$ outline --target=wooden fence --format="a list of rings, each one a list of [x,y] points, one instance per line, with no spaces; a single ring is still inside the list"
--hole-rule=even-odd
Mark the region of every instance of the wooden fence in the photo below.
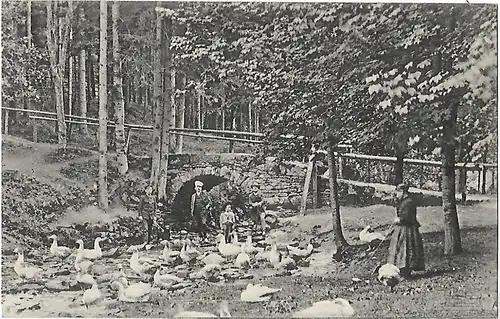
[[[345,149],[348,153],[337,153],[339,172],[339,178],[367,182],[389,184],[394,175],[393,169],[396,157],[377,156],[353,153],[352,146],[347,144],[340,144],[338,148]],[[436,190],[440,190],[440,172],[441,162],[415,159],[404,159],[405,169],[405,179],[416,187]],[[210,139],[255,144],[263,144],[264,134],[260,133],[209,129],[171,128],[171,134]],[[489,187],[496,189],[497,164],[487,163],[456,163],[455,169],[465,170],[466,177],[471,174],[477,174],[477,192],[486,193]],[[33,120],[57,121],[56,113],[52,112],[5,107],[2,110],[35,114],[28,117]],[[68,124],[98,126],[99,119],[67,114],[65,120]],[[153,131],[153,125],[125,124],[127,131],[127,146],[131,130]],[[114,128],[116,124],[112,121],[108,121],[108,128]],[[490,177],[490,186],[488,186],[487,179],[488,173]],[[38,140],[34,131],[34,142]],[[293,138],[289,136],[281,136],[286,139]],[[327,154],[321,150],[317,153]]]

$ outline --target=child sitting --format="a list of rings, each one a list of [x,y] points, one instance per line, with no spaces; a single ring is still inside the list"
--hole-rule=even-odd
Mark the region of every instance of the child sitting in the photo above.
[[[226,243],[228,243],[232,240],[232,236],[231,235],[233,231],[233,227],[235,222],[235,215],[232,209],[232,207],[230,203],[226,203],[223,208],[223,211],[220,216],[220,226],[223,233],[224,234]]]

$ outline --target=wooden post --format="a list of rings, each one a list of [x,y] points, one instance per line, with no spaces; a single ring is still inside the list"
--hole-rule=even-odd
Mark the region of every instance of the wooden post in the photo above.
[[[344,160],[343,157],[339,155],[339,164],[338,175],[340,178],[341,180],[344,176],[343,171],[344,164]]]
[[[482,181],[481,190],[481,194],[486,194],[486,179],[487,170],[485,166],[484,165],[481,167],[482,175]]]
[[[481,167],[478,166],[478,171],[477,184],[477,188],[478,194],[481,190]]]
[[[125,151],[127,155],[129,153],[129,149],[130,141],[132,134],[132,128],[127,128],[126,131],[126,140]]]
[[[306,177],[303,190],[302,199],[300,209],[300,216],[304,216],[306,209],[307,202],[307,198],[309,191],[309,187],[311,180],[313,171],[314,161],[315,160],[310,160],[307,167]]]
[[[5,111],[4,114],[4,134],[9,134],[9,111]]]
[[[313,161],[312,179],[312,183],[313,203],[313,209],[321,208],[320,207],[318,190],[318,183],[317,166],[317,162],[315,161]]]

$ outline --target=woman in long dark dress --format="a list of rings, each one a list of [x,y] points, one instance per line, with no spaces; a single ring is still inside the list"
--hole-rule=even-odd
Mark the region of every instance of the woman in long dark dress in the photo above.
[[[397,216],[394,222],[394,231],[391,240],[389,250],[389,254],[387,262],[392,264],[399,268],[404,277],[410,277],[412,271],[421,271],[425,270],[425,264],[423,244],[421,235],[419,231],[420,225],[416,219],[417,207],[409,192],[409,186],[405,184],[400,184],[396,187],[395,194],[398,200]]]

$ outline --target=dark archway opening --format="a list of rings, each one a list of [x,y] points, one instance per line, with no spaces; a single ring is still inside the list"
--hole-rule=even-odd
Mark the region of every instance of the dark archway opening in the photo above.
[[[181,222],[191,222],[190,205],[191,197],[194,192],[194,182],[198,180],[204,183],[203,189],[209,192],[216,186],[221,184],[227,182],[227,179],[219,176],[211,175],[200,175],[184,183],[182,187],[178,191],[172,203],[171,210],[172,208],[172,217]]]

